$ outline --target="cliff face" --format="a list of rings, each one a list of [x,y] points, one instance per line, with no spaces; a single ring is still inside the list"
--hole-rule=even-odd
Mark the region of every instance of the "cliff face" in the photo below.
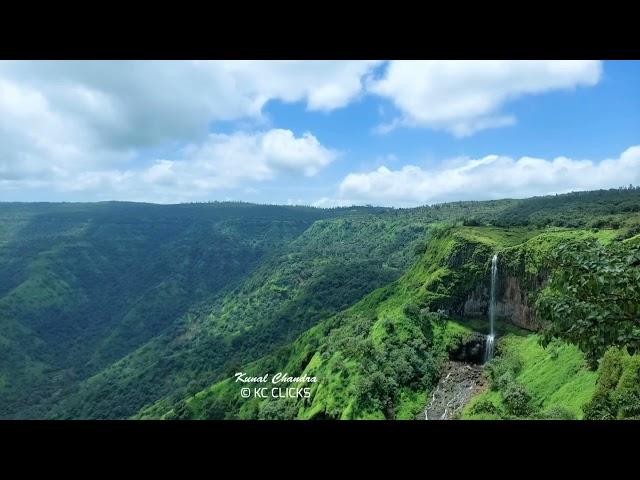
[[[535,316],[528,292],[522,287],[522,283],[517,276],[508,275],[498,280],[496,296],[496,317],[510,320],[513,324],[522,328],[534,331],[540,329],[541,325]],[[465,299],[460,312],[464,317],[472,317],[487,316],[489,307],[489,287],[485,285],[478,285]],[[534,281],[536,289],[544,287],[545,279],[539,278]]]
[[[547,242],[541,247],[535,241],[529,242],[526,235],[532,232],[521,231],[512,238],[505,235],[504,231],[489,228],[484,230],[472,231],[461,229],[442,237],[450,243],[432,244],[431,257],[425,261],[443,266],[438,271],[439,275],[430,277],[430,282],[424,285],[424,290],[432,293],[432,310],[441,309],[454,317],[470,318],[487,317],[490,303],[491,257],[498,252],[498,268],[496,288],[496,316],[524,329],[535,331],[540,329],[541,325],[534,313],[534,294],[545,286],[546,274],[542,273],[540,258],[546,255]]]

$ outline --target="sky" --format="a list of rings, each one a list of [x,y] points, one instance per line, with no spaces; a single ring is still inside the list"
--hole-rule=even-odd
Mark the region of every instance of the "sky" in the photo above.
[[[405,207],[451,201],[515,198],[640,184],[640,61],[473,61],[0,61],[0,201],[93,201],[118,200],[169,203],[238,200],[259,203],[311,205],[325,207],[362,204]]]

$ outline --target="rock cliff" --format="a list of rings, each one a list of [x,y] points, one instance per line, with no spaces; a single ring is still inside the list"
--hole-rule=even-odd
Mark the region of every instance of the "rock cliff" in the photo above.
[[[522,282],[518,277],[511,275],[505,275],[498,281],[496,307],[496,317],[504,319],[509,319],[515,326],[534,331],[540,329],[541,325],[535,315],[528,290],[522,287]],[[479,317],[488,315],[489,301],[489,289],[487,285],[478,285],[464,300],[459,312],[464,317]],[[534,285],[536,289],[544,287],[545,280],[541,278],[535,278]]]

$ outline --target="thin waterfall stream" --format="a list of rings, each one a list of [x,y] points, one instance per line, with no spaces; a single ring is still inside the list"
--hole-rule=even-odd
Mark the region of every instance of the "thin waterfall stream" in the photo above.
[[[490,331],[486,338],[485,349],[485,355],[484,357],[485,363],[489,361],[493,358],[495,341],[495,333],[494,329],[495,315],[495,297],[497,274],[497,253],[492,257],[491,272],[491,281],[490,296],[489,313]]]
[[[493,358],[495,341],[495,329],[496,287],[498,270],[497,265],[497,254],[492,256],[491,267],[491,282],[489,312],[489,333],[484,338],[484,355],[481,350],[483,334],[478,333],[474,345],[473,341],[464,346],[451,357],[444,367],[442,375],[430,397],[429,401],[424,410],[415,418],[427,420],[445,420],[453,418],[460,412],[473,396],[480,392],[485,386],[485,379],[482,373],[485,364]],[[469,354],[469,347],[478,349],[476,358]]]

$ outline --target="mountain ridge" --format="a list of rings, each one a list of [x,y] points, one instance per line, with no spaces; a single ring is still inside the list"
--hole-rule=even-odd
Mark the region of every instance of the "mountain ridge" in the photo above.
[[[529,199],[461,202],[409,209],[354,207],[332,209],[254,205],[241,202],[165,205],[122,202],[29,204],[0,202],[0,333],[0,416],[15,418],[126,418],[169,396],[173,402],[198,391],[219,376],[288,344],[309,328],[361,300],[364,296],[397,280],[419,259],[429,244],[427,232],[440,222],[470,229],[479,224],[505,228],[512,234],[555,226],[560,228],[605,229],[624,241],[639,233],[640,189],[617,189]],[[446,291],[446,274],[440,283]]]

